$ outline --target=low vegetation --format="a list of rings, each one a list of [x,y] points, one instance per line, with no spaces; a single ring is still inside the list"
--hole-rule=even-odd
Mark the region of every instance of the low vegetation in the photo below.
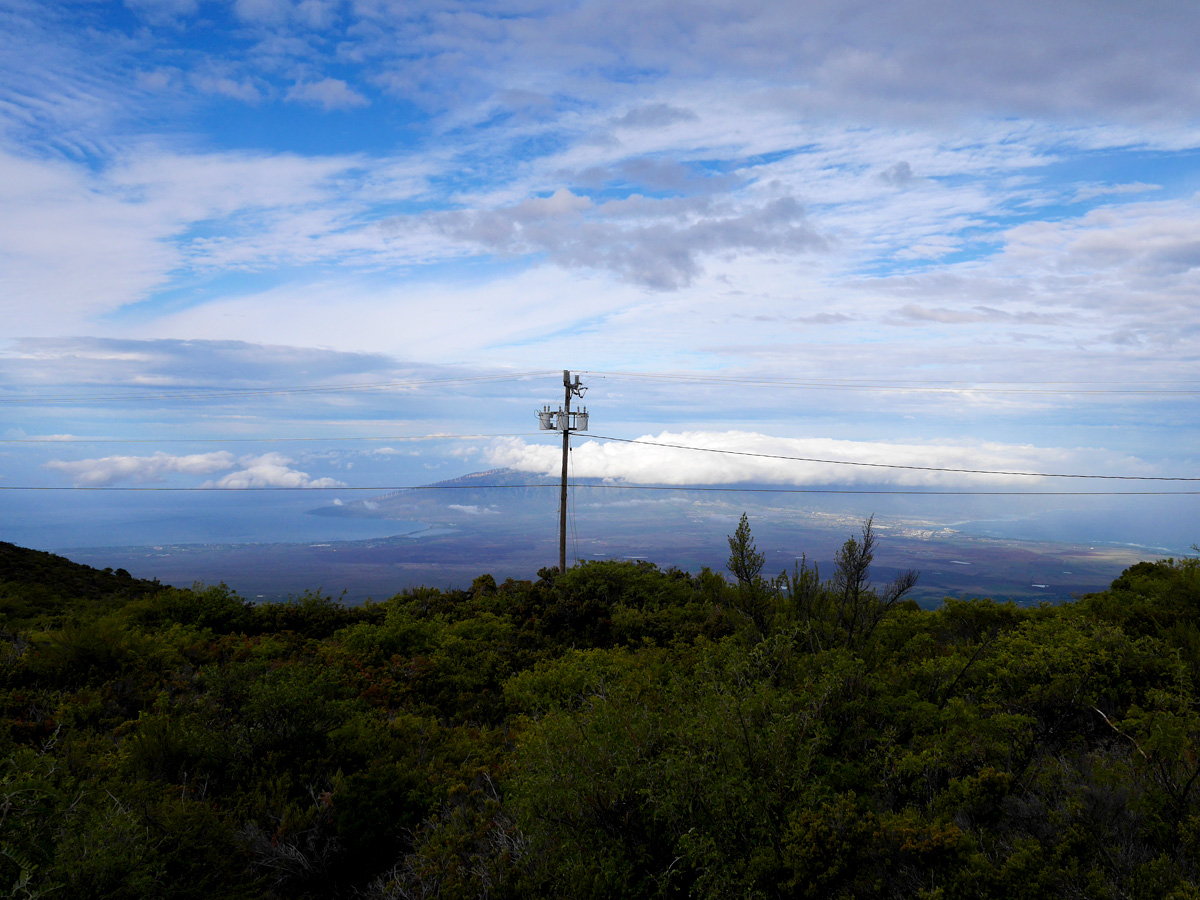
[[[806,564],[769,579],[745,518],[730,540],[730,575],[663,570],[644,562],[588,562],[526,582],[481,576],[466,590],[419,589],[353,608],[316,593],[286,603],[250,604],[222,585],[176,589],[3,544],[0,551],[0,887],[25,898],[650,898],[654,897],[969,898],[1200,898],[1200,567],[1195,559],[1140,562],[1105,590],[1065,605],[1026,607],[985,599],[949,601],[929,612],[906,599],[914,572],[876,589],[868,580],[875,539],[870,522],[845,544],[828,579]]]

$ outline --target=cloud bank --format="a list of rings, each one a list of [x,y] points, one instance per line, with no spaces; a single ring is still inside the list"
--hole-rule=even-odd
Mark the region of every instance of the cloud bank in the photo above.
[[[638,444],[575,440],[571,461],[573,476],[643,484],[700,485],[757,483],[795,486],[880,484],[920,488],[951,488],[1044,489],[1059,479],[1004,475],[925,471],[921,469],[939,468],[1018,472],[1082,472],[1086,474],[1146,474],[1149,470],[1143,463],[1103,451],[1012,445],[991,442],[909,443],[776,437],[750,432],[728,431],[724,432],[665,432],[638,438]],[[512,438],[496,442],[487,454],[491,464],[549,476],[561,472],[561,448]],[[651,444],[672,444],[697,450],[656,447]],[[838,460],[850,465],[813,461]],[[755,457],[800,457],[804,460]]]
[[[205,481],[198,487],[230,489],[269,488],[313,488],[344,487],[344,483],[327,477],[312,478],[305,472],[291,468],[292,460],[278,453],[237,457],[227,451],[177,456],[161,452],[148,456],[117,456],[69,461],[52,460],[44,464],[46,468],[63,473],[77,486],[100,487],[124,484],[162,484],[172,475],[198,476],[231,470],[219,479]]]

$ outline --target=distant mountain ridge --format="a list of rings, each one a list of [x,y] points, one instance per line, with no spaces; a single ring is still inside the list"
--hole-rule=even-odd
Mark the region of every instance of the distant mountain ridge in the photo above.
[[[515,514],[519,508],[526,509],[533,498],[543,498],[557,507],[557,494],[551,493],[561,485],[557,478],[518,471],[508,468],[497,468],[473,473],[412,488],[405,488],[372,497],[312,510],[314,515],[380,518],[409,520],[416,519],[435,524],[461,518],[463,505]],[[603,483],[602,478],[572,479],[574,488],[589,488]]]

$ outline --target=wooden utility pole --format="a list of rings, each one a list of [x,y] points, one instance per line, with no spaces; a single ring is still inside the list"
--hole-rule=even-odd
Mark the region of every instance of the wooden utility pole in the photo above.
[[[572,394],[572,388],[569,370],[563,370],[563,377],[565,392],[564,409],[567,415],[562,427],[562,460],[560,497],[559,548],[559,569],[562,574],[566,572],[566,543],[568,462],[570,429],[569,424],[569,413]]]
[[[572,383],[570,371],[563,369],[564,403],[557,412],[547,405],[537,412],[540,430],[561,430],[563,442],[559,518],[559,568],[561,572],[566,572],[566,533],[568,492],[567,487],[570,432],[579,430],[587,431],[589,418],[586,408],[571,411],[571,396],[582,397],[587,389],[581,384],[578,374]]]

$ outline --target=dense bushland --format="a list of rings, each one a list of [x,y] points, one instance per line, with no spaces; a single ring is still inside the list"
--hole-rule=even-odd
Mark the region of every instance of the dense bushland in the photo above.
[[[847,542],[827,580],[806,564],[768,579],[745,520],[730,539],[730,579],[706,570],[696,575],[643,563],[589,562],[527,582],[479,576],[468,590],[417,589],[356,608],[313,593],[286,603],[251,605],[222,585],[178,590],[0,543],[0,887],[19,897],[108,898],[708,897],[917,898],[1200,898],[1200,705],[1200,567],[1194,559],[1139,563],[1103,591],[1062,606],[1026,608],[991,600],[949,601],[929,612],[904,599],[915,574],[874,589],[868,579],[875,538],[869,525]]]

